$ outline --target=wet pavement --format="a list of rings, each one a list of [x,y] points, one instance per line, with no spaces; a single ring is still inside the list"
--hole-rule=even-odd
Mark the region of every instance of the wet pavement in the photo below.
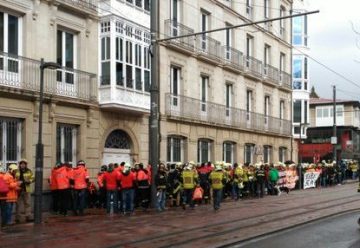
[[[210,205],[201,205],[192,210],[188,209],[184,211],[180,208],[174,208],[162,213],[157,213],[153,211],[145,212],[138,211],[134,216],[115,215],[111,216],[105,215],[104,210],[89,210],[86,216],[72,216],[64,217],[45,214],[45,223],[36,227],[32,224],[15,225],[1,230],[0,235],[0,247],[102,247],[218,247],[224,245],[231,245],[242,240],[248,240],[270,232],[274,232],[324,217],[331,216],[338,213],[360,209],[360,196],[357,192],[357,184],[353,183],[324,189],[312,189],[300,191],[295,191],[279,196],[269,196],[259,199],[249,199],[237,201],[226,201],[219,212],[215,212]]]

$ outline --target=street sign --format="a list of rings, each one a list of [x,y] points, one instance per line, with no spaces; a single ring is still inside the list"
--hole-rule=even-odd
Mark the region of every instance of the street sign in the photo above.
[[[337,137],[331,137],[331,144],[334,144],[332,145],[337,144]]]

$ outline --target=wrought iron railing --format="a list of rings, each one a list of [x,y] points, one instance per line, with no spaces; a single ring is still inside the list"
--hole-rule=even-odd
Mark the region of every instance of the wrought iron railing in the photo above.
[[[270,65],[265,64],[263,67],[264,69],[264,74],[263,74],[265,78],[267,78],[272,81],[276,83],[280,82],[279,81],[279,70],[276,68]]]
[[[225,62],[230,64],[241,69],[243,68],[243,62],[244,62],[243,58],[243,54],[239,51],[231,47],[227,46],[223,46],[222,48],[222,52],[223,58]]]
[[[245,65],[248,70],[254,74],[258,76],[261,76],[262,74],[262,63],[261,61],[250,56],[246,56],[245,59]]]
[[[194,33],[194,30],[182,24],[175,20],[165,20],[165,28],[166,36],[169,37],[173,37],[177,36],[190,34]],[[192,36],[188,37],[186,37],[173,40],[170,42],[176,43],[179,45],[186,47],[187,49],[194,50],[195,44],[195,38]]]
[[[290,74],[283,71],[281,71],[279,75],[280,75],[279,77],[280,85],[286,88],[291,89],[292,89],[291,83],[292,81],[291,75]]]
[[[97,12],[98,4],[98,0],[58,0],[56,1],[61,2],[74,7],[75,8],[88,10],[92,11]]]
[[[186,120],[197,122],[201,122],[213,125],[229,126],[235,128],[267,132],[270,132],[282,135],[291,135],[291,123],[289,120],[285,120],[257,113],[247,111],[242,109],[226,107],[225,105],[209,102],[203,102],[197,99],[183,96],[175,95],[177,96],[168,93],[166,96],[166,105],[165,107],[166,115],[171,118],[180,118]]]
[[[53,70],[46,69],[44,72],[44,93],[48,94],[68,97],[91,101],[97,101],[97,79],[95,74],[69,68],[62,67],[61,69]],[[36,92],[40,91],[40,61],[35,60],[15,55],[0,52],[0,86],[4,86],[6,87],[26,90]]]
[[[200,36],[196,38],[196,49],[198,52],[206,54],[208,56],[216,58],[220,58],[221,57],[220,53],[221,47],[221,43],[218,41],[208,36],[204,35],[200,35]]]

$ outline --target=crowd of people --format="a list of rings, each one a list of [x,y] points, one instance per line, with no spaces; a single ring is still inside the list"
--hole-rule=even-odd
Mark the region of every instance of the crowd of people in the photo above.
[[[195,164],[194,162],[170,164],[160,163],[154,180],[152,183],[152,175],[151,166],[140,163],[130,164],[123,162],[119,164],[115,163],[101,166],[100,172],[98,173],[96,183],[90,181],[84,161],[79,161],[75,169],[67,164],[59,164],[53,168],[49,181],[53,199],[53,212],[66,215],[70,209],[76,215],[83,215],[85,206],[92,207],[105,208],[108,214],[122,213],[126,215],[134,214],[134,208],[140,208],[146,211],[150,207],[151,187],[154,183],[157,190],[156,210],[160,212],[170,207],[194,208],[196,204],[208,204],[212,202],[215,210],[220,209],[220,202],[226,198],[235,200],[251,197],[262,197],[267,194],[277,195],[284,191],[288,192],[295,187],[297,176],[296,166],[294,164],[287,166],[281,163],[275,165],[259,163],[252,165],[231,164],[222,162]]]
[[[75,167],[68,163],[58,163],[52,170],[48,180],[52,197],[52,212],[66,216],[70,210],[75,215],[84,215],[85,208],[104,208],[108,214],[121,213],[125,215],[133,215],[135,207],[146,211],[150,205],[152,185],[156,188],[156,210],[161,212],[170,207],[178,207],[194,209],[197,204],[212,204],[214,209],[218,210],[224,199],[236,200],[248,198],[260,198],[266,195],[279,195],[283,192],[288,192],[298,186],[298,175],[299,167],[293,163],[285,163],[268,164],[260,162],[253,165],[221,162],[197,164],[191,161],[187,163],[159,164],[153,181],[151,166],[140,163],[131,164],[123,162],[119,164],[115,163],[101,166],[95,181],[90,180],[85,161],[80,160]],[[24,158],[17,164],[10,164],[6,170],[0,165],[0,191],[1,226],[32,220],[30,204],[31,194],[30,186],[34,181],[34,175],[28,167],[28,162]],[[358,168],[357,162],[343,160],[338,164],[334,163],[302,164],[301,176],[309,172],[319,172],[319,177],[316,183],[318,187],[325,187],[343,183],[344,180],[349,178],[356,179]],[[15,221],[12,220],[12,215],[15,204],[16,208]]]

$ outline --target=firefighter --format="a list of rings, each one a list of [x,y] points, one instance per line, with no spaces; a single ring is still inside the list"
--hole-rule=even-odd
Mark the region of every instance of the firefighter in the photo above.
[[[232,198],[235,200],[239,200],[243,186],[242,185],[243,179],[242,181],[243,172],[242,165],[240,165],[237,163],[235,163],[234,166],[232,173],[232,180],[233,178],[232,187]]]
[[[200,167],[197,170],[199,178],[200,187],[204,190],[204,199],[206,205],[209,201],[210,190],[209,175],[210,172],[209,171],[205,164],[206,163],[202,163]]]
[[[124,215],[129,214],[133,214],[134,212],[134,191],[136,184],[136,174],[131,171],[131,167],[130,164],[126,163],[124,167],[123,171],[120,172],[119,177],[121,187],[122,195],[122,207],[123,213]]]
[[[198,183],[198,177],[197,172],[193,170],[195,163],[191,161],[192,162],[189,162],[187,166],[185,166],[183,173],[182,171],[181,179],[183,186],[183,199],[182,206],[185,211],[186,208],[186,204],[190,204],[191,209],[194,209],[194,202],[192,198],[195,187]]]
[[[256,188],[257,196],[262,198],[264,196],[265,184],[265,173],[264,166],[261,162],[261,164],[257,164],[257,169],[255,174],[256,178]]]
[[[63,163],[59,165],[59,167],[54,173],[54,179],[57,186],[58,194],[58,203],[59,213],[65,216],[67,215],[67,212],[69,208],[69,203],[71,198],[70,191],[70,171],[68,167]]]
[[[87,172],[85,161],[81,160],[77,162],[77,167],[73,169],[72,176],[74,192],[74,203],[73,201],[74,213],[76,215],[84,215],[84,211],[86,203],[86,199],[87,187],[89,183],[89,177],[88,170]]]
[[[136,179],[138,184],[138,197],[140,206],[142,207],[144,211],[148,209],[149,205],[149,191],[150,187],[149,180],[149,175],[148,171],[141,162],[138,166],[138,170],[136,175]]]
[[[61,164],[59,163],[58,163],[52,168],[49,179],[48,180],[51,192],[52,198],[52,209],[55,214],[59,211],[58,204],[59,203],[58,196],[58,191],[56,182],[55,178],[56,170],[59,168]]]
[[[98,173],[97,177],[98,193],[98,202],[97,204],[98,208],[104,208],[106,205],[106,189],[104,186],[103,180],[105,172],[107,171],[107,166],[102,164],[100,172]]]
[[[215,211],[219,210],[220,208],[220,204],[222,199],[222,195],[224,184],[226,183],[226,179],[224,175],[224,173],[220,164],[216,164],[215,167],[215,171],[212,171],[210,174],[209,178],[213,192],[213,206]]]

